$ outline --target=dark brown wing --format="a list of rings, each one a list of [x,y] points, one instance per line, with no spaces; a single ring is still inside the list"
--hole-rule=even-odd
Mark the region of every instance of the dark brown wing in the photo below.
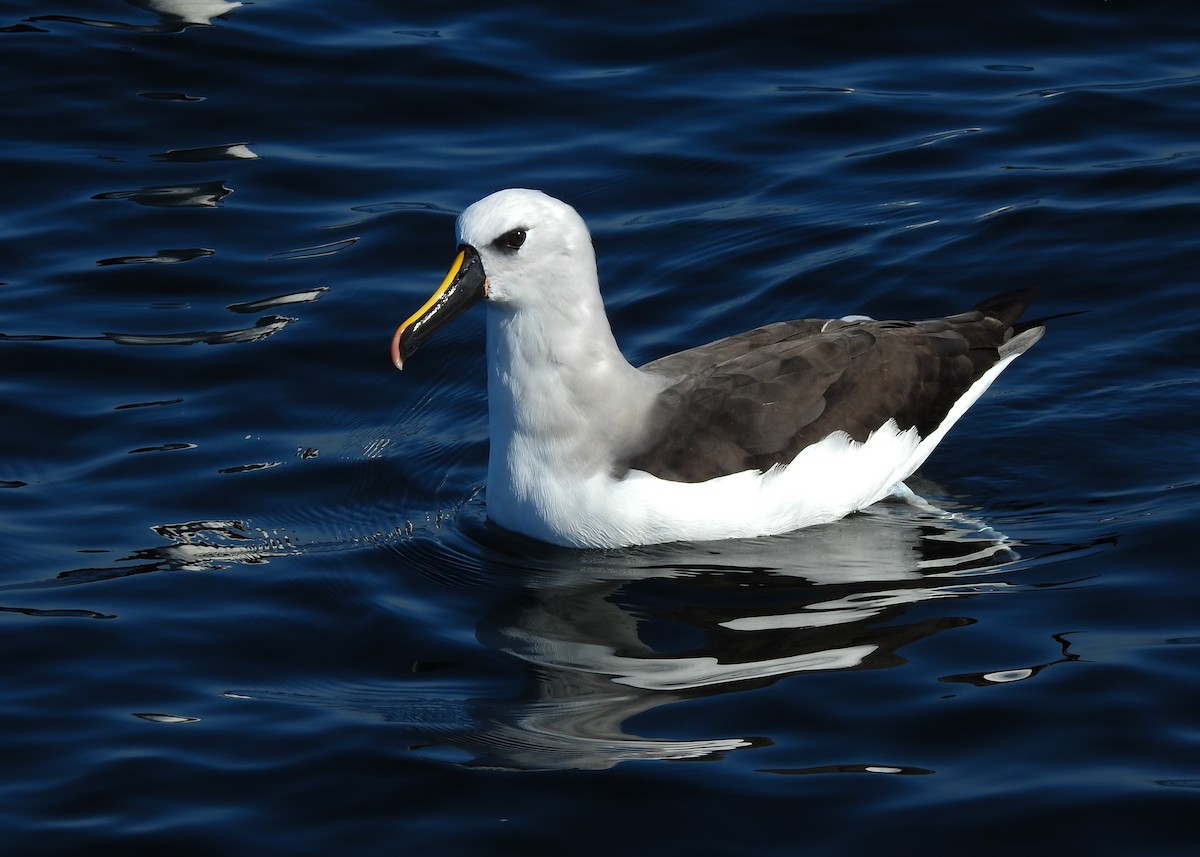
[[[946,318],[918,322],[803,320],[777,323],[664,358],[641,367],[643,371],[676,379],[659,397],[646,430],[634,452],[618,464],[675,481],[694,482],[749,469],[763,470],[791,460],[800,450],[840,429],[860,442],[892,418],[902,430],[913,426],[925,437],[939,425],[954,404],[978,378],[1000,359],[999,349],[1013,334],[1013,325],[1035,295],[1031,289],[990,298],[971,311]]]

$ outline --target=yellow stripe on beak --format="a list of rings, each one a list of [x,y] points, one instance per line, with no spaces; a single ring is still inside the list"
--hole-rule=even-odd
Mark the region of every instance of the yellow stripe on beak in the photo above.
[[[451,268],[442,282],[425,304],[404,322],[396,332],[397,338],[403,330],[425,314],[442,299],[448,289],[461,270],[465,256],[465,251],[460,250],[452,264]]]
[[[426,302],[396,330],[391,342],[391,356],[393,364],[399,369],[403,368],[404,360],[427,338],[436,330],[469,307],[487,296],[487,280],[477,251],[468,245],[461,245],[459,251],[443,281]]]

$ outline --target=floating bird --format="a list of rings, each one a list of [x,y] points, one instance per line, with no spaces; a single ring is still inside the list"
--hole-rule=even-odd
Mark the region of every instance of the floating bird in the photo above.
[[[620,354],[600,295],[594,250],[586,224],[572,207],[537,190],[509,189],[492,194],[465,209],[457,221],[458,253],[447,276],[428,301],[397,329],[390,350],[398,369],[431,334],[469,306],[486,299],[490,449],[486,500],[488,517],[504,528],[559,545],[597,548],[778,534],[835,520],[907,489],[903,484],[1007,365],[1044,335],[1041,322],[1017,323],[1035,293],[1025,289],[990,298],[965,313],[924,321],[878,321],[861,316],[776,322],[634,367]]]

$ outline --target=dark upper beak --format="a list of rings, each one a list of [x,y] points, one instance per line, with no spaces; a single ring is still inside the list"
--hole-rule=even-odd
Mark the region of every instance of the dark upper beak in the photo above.
[[[460,245],[458,255],[442,283],[425,304],[399,327],[393,337],[391,345],[392,362],[399,370],[420,344],[445,324],[487,296],[487,279],[478,253],[471,245]]]

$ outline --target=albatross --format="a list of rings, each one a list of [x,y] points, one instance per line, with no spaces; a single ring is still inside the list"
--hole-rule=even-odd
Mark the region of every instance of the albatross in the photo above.
[[[909,495],[904,480],[913,474],[956,422],[1010,363],[1042,338],[1043,324],[1017,321],[1036,294],[1030,288],[986,299],[967,312],[925,321],[880,321],[861,316],[776,322],[633,367],[615,342],[600,294],[594,248],[585,222],[571,206],[537,190],[508,188],[466,207],[457,221],[458,251],[448,274],[427,302],[397,328],[391,343],[391,360],[399,369],[436,330],[477,302],[486,301],[487,372],[490,442],[486,490],[487,516],[502,527],[552,544],[588,548],[774,535],[833,521],[893,495]]]

